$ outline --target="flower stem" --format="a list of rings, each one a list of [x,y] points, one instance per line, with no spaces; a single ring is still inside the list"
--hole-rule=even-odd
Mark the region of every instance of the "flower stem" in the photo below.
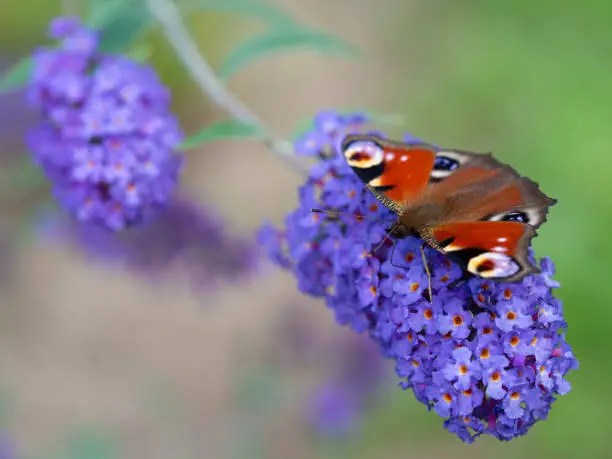
[[[148,7],[152,14],[162,26],[165,36],[192,77],[206,96],[212,100],[215,104],[243,123],[254,125],[266,136],[265,142],[272,152],[288,162],[291,166],[301,171],[307,171],[305,165],[300,163],[294,153],[293,147],[290,142],[275,135],[269,127],[239,99],[227,89],[215,74],[211,66],[199,51],[197,45],[187,30],[182,20],[179,10],[172,0],[147,0]]]

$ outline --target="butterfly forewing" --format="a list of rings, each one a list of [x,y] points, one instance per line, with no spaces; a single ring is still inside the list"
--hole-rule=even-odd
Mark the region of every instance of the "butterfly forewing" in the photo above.
[[[384,203],[398,214],[413,199],[423,194],[428,185],[431,171],[435,160],[435,150],[431,146],[424,144],[407,144],[389,141],[377,137],[366,135],[350,135],[345,138],[342,147],[346,161],[357,175],[374,193]]]

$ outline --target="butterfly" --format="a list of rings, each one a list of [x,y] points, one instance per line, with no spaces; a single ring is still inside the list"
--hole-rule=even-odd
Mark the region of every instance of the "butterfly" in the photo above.
[[[528,258],[528,247],[539,226],[546,221],[547,210],[557,201],[543,194],[536,183],[520,175],[511,167],[497,161],[490,153],[482,154],[452,149],[441,149],[425,143],[403,143],[365,134],[352,134],[344,137],[341,148],[347,163],[381,203],[397,214],[397,219],[387,231],[388,235],[398,239],[416,236],[463,267],[464,271],[479,277],[498,281],[517,282],[527,275],[541,271]]]

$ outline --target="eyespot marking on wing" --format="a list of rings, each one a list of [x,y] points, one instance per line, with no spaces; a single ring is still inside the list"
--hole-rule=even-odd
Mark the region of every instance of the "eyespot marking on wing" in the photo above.
[[[345,159],[349,165],[354,168],[361,168],[366,169],[381,165],[385,159],[383,148],[375,142],[367,140],[357,140],[347,145],[344,150]]]
[[[521,209],[517,209],[488,216],[485,220],[492,221],[499,221],[516,222],[528,224],[537,227],[544,221],[545,215],[545,209],[537,208],[523,208]]]
[[[456,151],[446,151],[437,151],[435,161],[430,176],[431,180],[438,181],[448,177],[454,173],[459,167],[465,164],[469,161],[470,156]]]
[[[341,147],[346,161],[353,171],[369,188],[381,202],[395,212],[400,213],[408,201],[414,199],[422,194],[427,187],[430,180],[430,174],[436,154],[435,148],[427,144],[408,144],[393,141],[366,134],[362,135],[353,134],[345,136]]]
[[[467,266],[468,271],[483,278],[505,278],[510,277],[518,273],[521,269],[520,265],[510,256],[505,254],[493,252],[485,252],[470,259]]]
[[[435,160],[433,168],[431,172],[431,178],[437,180],[444,178],[450,175],[454,170],[458,168],[460,164],[457,160],[444,156],[438,155]]]

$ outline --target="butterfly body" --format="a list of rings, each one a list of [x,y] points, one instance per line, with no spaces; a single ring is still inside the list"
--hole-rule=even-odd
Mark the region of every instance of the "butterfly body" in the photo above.
[[[509,166],[500,163],[489,154],[479,154],[457,150],[442,149],[426,144],[396,142],[369,135],[349,135],[344,139],[342,147],[346,161],[374,195],[385,205],[397,214],[398,219],[388,230],[388,234],[399,239],[413,235],[421,238],[429,246],[445,254],[463,266],[470,273],[489,279],[515,281],[539,270],[529,261],[527,249],[537,227],[545,221],[547,208],[557,202],[542,193],[534,182],[520,175]]]

